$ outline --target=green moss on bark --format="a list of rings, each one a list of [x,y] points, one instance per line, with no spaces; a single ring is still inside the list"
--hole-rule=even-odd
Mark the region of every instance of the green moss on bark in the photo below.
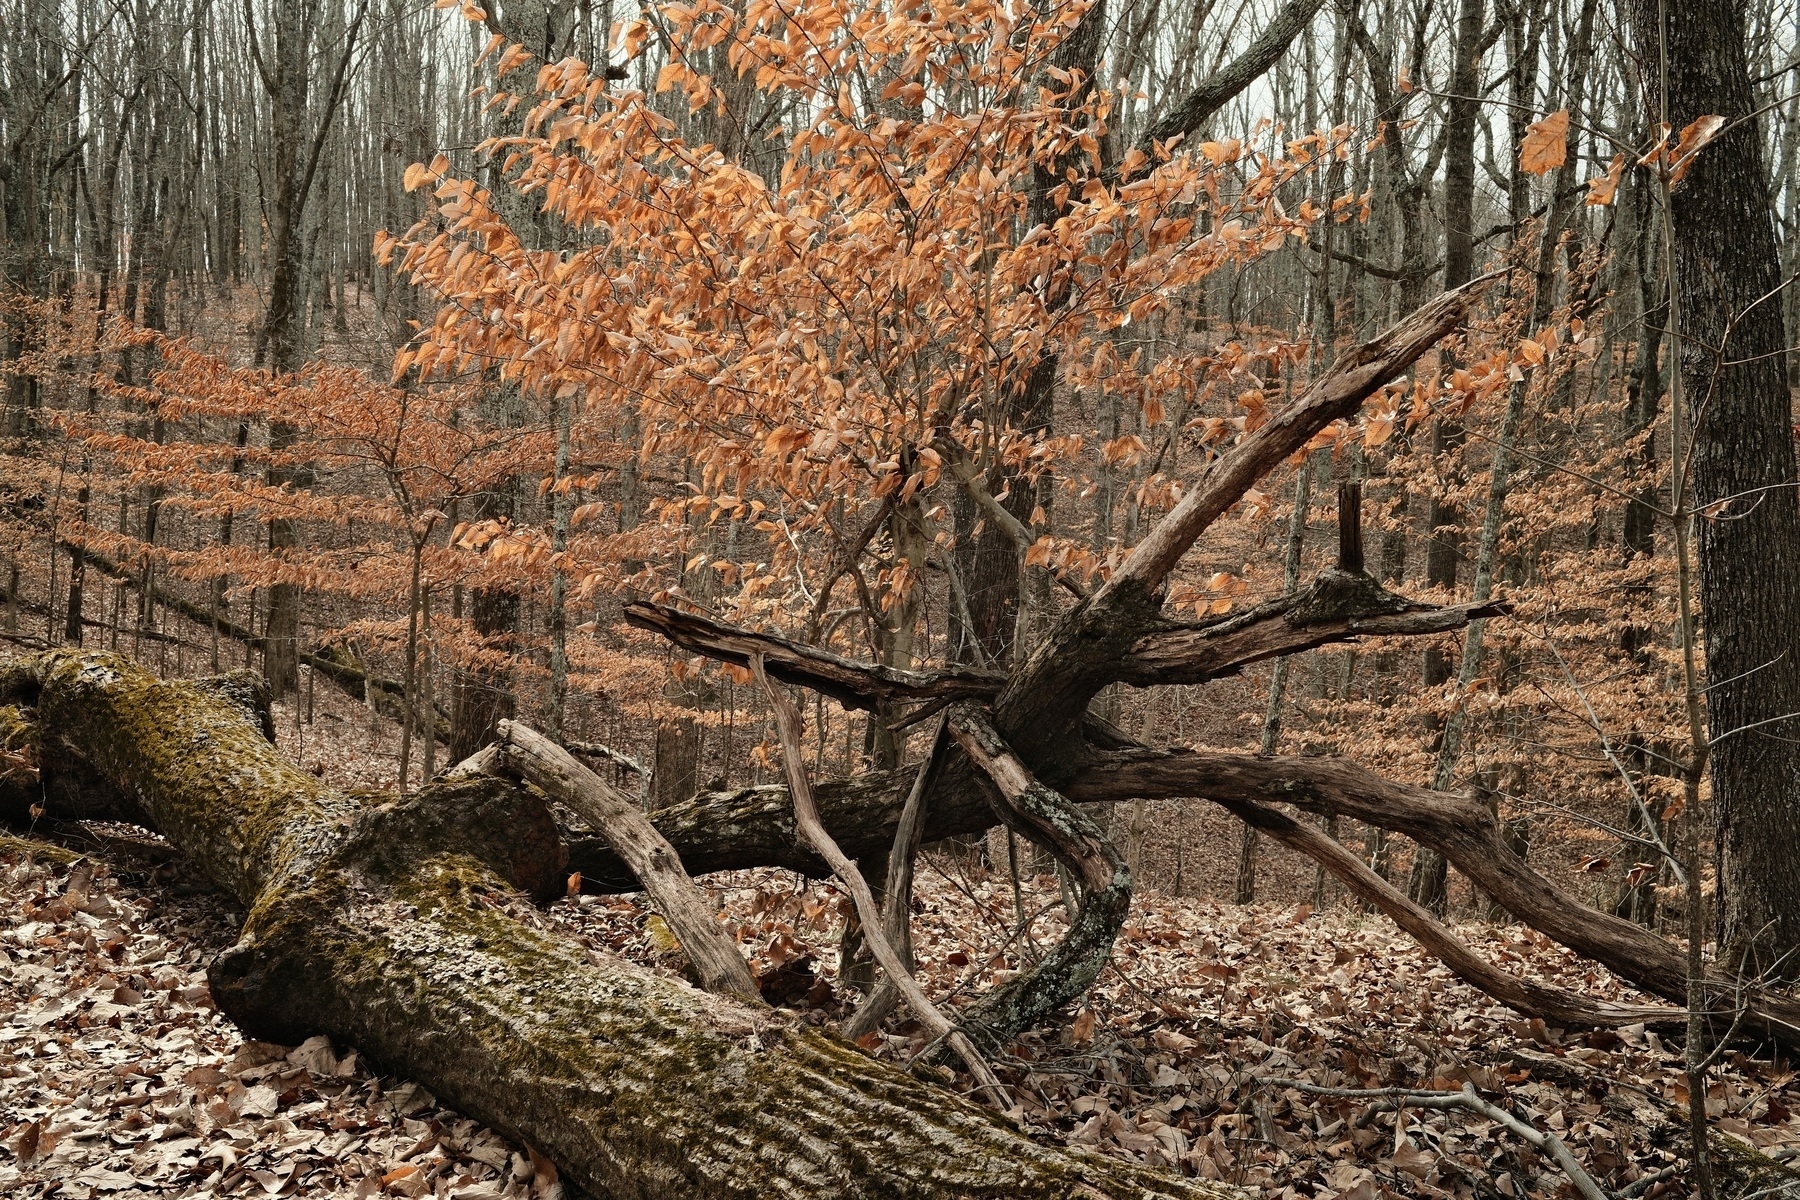
[[[43,728],[141,806],[159,828],[250,909],[239,943],[209,971],[218,1003],[253,1035],[289,1042],[323,1032],[424,1085],[469,1114],[533,1143],[587,1191],[608,1196],[702,1200],[772,1196],[958,1198],[1225,1197],[1231,1191],[1079,1152],[1038,1145],[988,1112],[777,1012],[745,1006],[579,947],[509,914],[522,886],[542,891],[562,865],[543,835],[549,818],[522,790],[484,784],[424,791],[404,801],[353,800],[291,766],[262,736],[250,714],[205,686],[158,682],[113,656],[61,653],[39,659]]]

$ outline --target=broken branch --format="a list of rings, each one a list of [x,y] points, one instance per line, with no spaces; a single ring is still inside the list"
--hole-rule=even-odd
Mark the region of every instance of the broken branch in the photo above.
[[[719,924],[709,904],[683,868],[679,855],[641,810],[556,743],[519,722],[503,719],[497,726],[505,766],[594,824],[636,875],[670,927],[707,990],[731,995],[758,1004],[761,996],[744,959]]]
[[[987,696],[997,691],[1005,679],[997,674],[956,667],[934,672],[919,672],[861,663],[824,650],[803,645],[775,635],[753,632],[660,604],[636,602],[624,607],[626,622],[661,635],[686,650],[749,669],[753,658],[763,658],[768,675],[779,681],[808,688],[835,699],[846,708],[872,710],[884,702]]]
[[[802,836],[827,863],[852,896],[871,953],[900,992],[910,1010],[934,1041],[946,1042],[963,1059],[987,1100],[1003,1113],[1011,1107],[1011,1100],[967,1035],[951,1023],[924,994],[884,932],[882,913],[857,865],[835,844],[820,820],[805,767],[801,742],[803,727],[801,714],[790,698],[772,685],[761,654],[751,658],[751,669],[773,705],[797,826]]]

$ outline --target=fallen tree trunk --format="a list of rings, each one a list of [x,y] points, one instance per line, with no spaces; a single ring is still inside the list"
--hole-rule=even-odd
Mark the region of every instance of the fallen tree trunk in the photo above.
[[[418,1080],[464,1112],[537,1147],[577,1184],[596,1194],[625,1197],[1121,1197],[1221,1198],[1235,1194],[1223,1185],[1183,1180],[1087,1152],[1041,1147],[988,1112],[777,1011],[744,1005],[582,948],[512,916],[520,891],[546,897],[561,890],[566,864],[545,805],[527,790],[488,778],[430,786],[402,799],[350,797],[296,767],[272,746],[246,707],[214,687],[159,681],[113,654],[44,653],[0,677],[0,701],[37,708],[38,761],[49,782],[77,763],[166,837],[249,912],[239,941],[209,972],[218,1004],[251,1035],[289,1043],[323,1032]]]

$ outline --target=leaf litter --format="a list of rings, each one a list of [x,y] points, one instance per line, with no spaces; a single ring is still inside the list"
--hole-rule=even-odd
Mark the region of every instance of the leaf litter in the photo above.
[[[206,961],[233,942],[234,916],[218,895],[118,877],[89,857],[64,866],[19,851],[17,841],[0,851],[0,1195],[78,1200],[212,1196],[429,1196],[469,1200],[561,1200],[553,1168],[532,1152],[443,1107],[418,1084],[376,1076],[356,1053],[318,1036],[295,1048],[246,1040],[214,1006],[205,976]]]
[[[1683,1196],[1685,1086],[1680,1051],[1647,1029],[1567,1033],[1520,1017],[1459,981],[1381,918],[1352,909],[1247,905],[1141,893],[1109,966],[1082,1009],[1012,1045],[994,1064],[1017,1102],[1012,1115],[1040,1137],[1237,1185],[1272,1200],[1403,1197],[1533,1200],[1573,1194],[1553,1162],[1477,1113],[1414,1110],[1370,1099],[1314,1095],[1297,1088],[1455,1090],[1465,1084],[1566,1143],[1589,1172],[1616,1196]],[[245,1040],[211,1003],[204,965],[232,941],[235,917],[221,897],[164,880],[178,860],[149,875],[84,859],[61,864],[1,849],[0,1194],[25,1197],[385,1196],[562,1200],[567,1190],[540,1155],[442,1107],[418,1084],[376,1075],[353,1051],[317,1037],[295,1048]],[[992,876],[965,854],[923,858],[913,913],[919,979],[950,1012],[1031,966],[1066,928],[1055,876]],[[772,868],[702,878],[770,1000],[821,1026],[842,1020],[858,994],[837,963],[849,905],[837,887]],[[1715,1073],[1707,1105],[1718,1133],[1781,1160],[1800,1155],[1800,1082],[1789,1065],[1732,1053]],[[687,969],[678,945],[641,896],[582,895],[538,913],[518,901],[518,916],[674,976]],[[1611,999],[1640,999],[1609,973],[1522,927],[1466,923],[1457,932],[1509,970]],[[902,1010],[861,1043],[871,1054],[909,1061],[926,1038]]]

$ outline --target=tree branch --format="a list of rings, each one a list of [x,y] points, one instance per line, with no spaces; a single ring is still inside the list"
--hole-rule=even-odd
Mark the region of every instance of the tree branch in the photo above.
[[[1215,113],[1235,98],[1270,69],[1323,5],[1323,0],[1289,0],[1245,51],[1194,89],[1140,139],[1139,148],[1149,153],[1155,143],[1193,132]]]
[[[1381,588],[1371,577],[1326,570],[1306,591],[1280,598],[1219,622],[1166,625],[1142,636],[1118,665],[1116,680],[1135,686],[1191,684],[1234,675],[1253,662],[1365,637],[1430,635],[1456,630],[1473,620],[1506,614],[1510,607],[1502,602],[1439,607],[1416,602]]]
[[[712,909],[684,869],[676,851],[639,808],[552,740],[516,721],[502,720],[498,725],[500,762],[551,797],[564,803],[598,827],[621,858],[627,862],[674,933],[706,989],[758,1004],[762,999],[746,962],[719,924]]]
[[[1096,605],[1130,588],[1154,594],[1188,548],[1258,480],[1332,422],[1352,415],[1371,394],[1404,371],[1462,323],[1471,305],[1501,272],[1494,272],[1438,296],[1377,337],[1344,353],[1327,373],[1301,397],[1210,463],[1168,515],[1156,524],[1095,597]]]
[[[1686,1009],[1612,1004],[1593,1000],[1569,990],[1514,977],[1487,962],[1430,913],[1369,868],[1363,860],[1319,828],[1262,805],[1230,799],[1218,802],[1250,826],[1318,861],[1356,895],[1382,911],[1463,980],[1524,1015],[1541,1017],[1565,1026],[1614,1027],[1638,1023],[1671,1028],[1685,1027]]]
[[[1388,779],[1346,759],[1305,757],[1261,757],[1242,753],[1145,749],[1093,754],[1082,774],[1068,783],[1064,791],[1075,802],[1194,797],[1220,802],[1287,803],[1316,814],[1348,816],[1407,836],[1439,853],[1512,914],[1536,930],[1602,965],[1641,989],[1685,1006],[1687,996],[1687,965],[1684,951],[1633,922],[1590,908],[1553,885],[1506,845],[1493,811],[1470,795],[1437,791]],[[1800,999],[1719,979],[1715,984],[1729,994],[1740,991],[1748,1026],[1787,1045],[1800,1044]]]
[[[925,995],[886,935],[882,912],[859,868],[838,846],[822,824],[805,767],[802,744],[803,723],[801,714],[790,698],[771,684],[762,654],[753,655],[750,666],[773,706],[797,826],[802,836],[829,865],[852,897],[870,950],[917,1020],[935,1040],[944,1042],[959,1054],[989,1101],[1002,1112],[1012,1108],[1009,1096],[966,1034],[950,1022]]]
[[[1030,972],[993,991],[967,1011],[967,1022],[995,1042],[1004,1043],[1085,993],[1111,958],[1112,948],[1129,910],[1132,882],[1128,867],[1097,825],[1068,799],[1039,781],[998,734],[987,718],[970,704],[954,708],[947,724],[952,737],[991,783],[998,800],[994,811],[1006,825],[1047,849],[1080,880],[1081,900],[1062,941]]]
[[[873,710],[882,702],[985,697],[997,692],[1004,681],[1004,676],[961,667],[932,672],[911,671],[863,663],[777,636],[749,631],[664,605],[636,601],[623,609],[627,623],[661,635],[686,650],[746,668],[760,656],[770,676],[782,682],[806,687],[835,699],[846,708]]]

